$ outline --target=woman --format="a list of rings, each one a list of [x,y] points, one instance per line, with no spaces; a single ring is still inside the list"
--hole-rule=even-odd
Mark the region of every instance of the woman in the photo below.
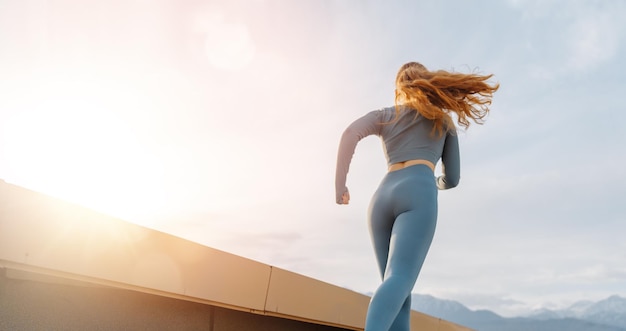
[[[418,62],[409,62],[401,67],[396,77],[395,106],[371,112],[353,122],[345,131],[342,136],[339,148],[336,175],[336,199],[338,204],[349,204],[350,197],[346,184],[346,179],[352,157],[357,144],[363,138],[373,134],[381,137],[388,164],[388,172],[372,198],[368,212],[368,223],[379,269],[383,281],[373,295],[368,309],[365,331],[409,330],[410,306],[410,295],[426,256],[434,234],[437,215],[437,189],[448,189],[457,186],[460,176],[460,166],[458,140],[453,115],[460,127],[468,128],[471,120],[482,125],[482,119],[488,114],[492,96],[500,85],[486,82],[492,75],[465,74],[440,71],[431,72]],[[434,169],[440,158],[442,162],[442,175],[435,178]]]

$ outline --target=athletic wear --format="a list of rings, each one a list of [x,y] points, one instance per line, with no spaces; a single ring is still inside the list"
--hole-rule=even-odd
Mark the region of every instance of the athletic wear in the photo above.
[[[368,224],[378,266],[383,283],[374,293],[368,310],[365,331],[387,330],[396,331],[410,331],[410,295],[425,259],[434,235],[437,217],[437,197],[438,193],[432,170],[426,165],[418,164],[387,173],[371,200],[368,212]]]
[[[377,135],[381,137],[386,158],[389,166],[396,163],[414,159],[426,159],[434,164],[441,158],[444,165],[444,174],[437,179],[437,188],[442,189],[448,189],[457,185],[460,177],[460,161],[458,143],[458,139],[455,131],[449,131],[441,136],[433,132],[433,122],[421,116],[414,110],[402,107],[396,120],[395,115],[395,107],[390,107],[370,112],[352,123],[345,131],[342,136],[339,148],[336,172],[336,201],[340,204],[342,195],[347,192],[346,179],[349,168],[357,143],[362,139],[370,135]]]
[[[433,129],[433,122],[423,117],[417,111],[403,107],[396,119],[394,106],[380,110],[371,112],[352,123],[345,131],[341,139],[338,156],[336,174],[336,201],[341,204],[342,196],[347,191],[346,178],[351,160],[358,142],[365,137],[374,134],[382,138],[385,155],[389,165],[415,159],[424,159],[436,164],[441,158],[443,174],[437,179],[429,166],[422,164],[412,165],[386,174],[372,198],[368,212],[368,223],[379,269],[383,281],[372,297],[367,313],[365,331],[410,331],[410,296],[432,241],[436,226],[438,189],[447,189],[458,185],[460,173],[458,139],[455,131],[449,131],[440,136]]]

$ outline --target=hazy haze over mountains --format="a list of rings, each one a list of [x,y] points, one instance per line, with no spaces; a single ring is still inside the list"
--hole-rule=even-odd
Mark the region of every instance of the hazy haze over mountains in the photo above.
[[[505,318],[487,310],[471,310],[456,301],[438,299],[429,295],[413,294],[412,309],[447,320],[482,331],[520,331],[524,330],[547,331],[626,331],[626,298],[615,295],[597,302],[585,301],[578,302],[565,309],[556,310],[542,309],[525,316]]]

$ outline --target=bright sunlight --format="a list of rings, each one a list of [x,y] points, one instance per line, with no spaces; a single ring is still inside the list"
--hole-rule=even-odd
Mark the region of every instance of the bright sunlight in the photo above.
[[[131,111],[140,101],[136,95],[125,95],[114,90],[115,81],[94,80],[92,76],[74,71],[67,70],[62,73],[51,72],[48,77],[40,80],[21,96],[14,96],[16,109],[13,116],[1,125],[5,143],[5,159],[12,174],[11,180],[33,189],[123,218],[132,219],[144,216],[148,212],[158,212],[155,207],[163,204],[165,197],[160,183],[161,173],[160,164],[142,145],[120,115]],[[113,96],[118,98],[113,102],[109,99]],[[120,105],[125,105],[125,109],[119,109]]]
[[[248,147],[236,136],[230,137],[228,146],[223,145],[220,121],[229,118],[216,110],[229,108],[229,103],[238,96],[225,87],[233,76],[249,68],[257,53],[249,22],[227,5],[188,11],[183,4],[150,3],[108,5],[80,8],[56,6],[26,12],[33,24],[24,24],[24,29],[15,32],[15,61],[8,65],[0,65],[0,70],[8,79],[0,82],[4,96],[0,102],[0,179],[143,225],[156,227],[183,212],[192,213],[197,209],[214,212],[243,205],[240,190],[231,183],[234,175],[238,180],[255,181],[259,176],[247,175],[233,150]],[[107,17],[117,17],[120,21],[110,22]],[[130,15],[117,15],[121,9]]]
[[[218,11],[202,16],[198,16],[196,20],[196,28],[205,34],[204,49],[209,62],[216,68],[229,71],[238,71],[244,69],[253,60],[255,53],[255,47],[246,24],[237,21],[227,20],[225,16]]]

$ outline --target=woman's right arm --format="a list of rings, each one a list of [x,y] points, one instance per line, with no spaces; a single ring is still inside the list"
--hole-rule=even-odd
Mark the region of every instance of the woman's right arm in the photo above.
[[[380,111],[373,111],[358,119],[348,126],[341,138],[338,151],[336,173],[335,179],[336,195],[336,204],[348,204],[344,199],[344,195],[349,197],[348,189],[346,185],[347,176],[352,158],[357,145],[360,140],[372,134],[379,134],[381,120],[379,119]]]
[[[458,185],[460,178],[460,154],[458,142],[458,137],[457,132],[451,131],[447,133],[442,156],[442,170],[443,174],[437,178],[436,182],[438,189],[443,190],[453,188]]]

